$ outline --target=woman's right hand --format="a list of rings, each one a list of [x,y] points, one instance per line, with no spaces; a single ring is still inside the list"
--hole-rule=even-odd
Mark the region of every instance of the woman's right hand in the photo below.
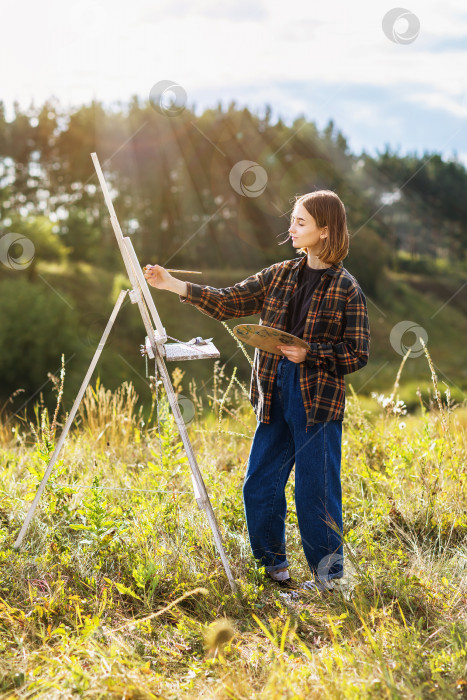
[[[171,282],[175,279],[164,267],[157,265],[148,265],[143,268],[144,276],[150,285],[156,288],[161,289],[169,289]]]

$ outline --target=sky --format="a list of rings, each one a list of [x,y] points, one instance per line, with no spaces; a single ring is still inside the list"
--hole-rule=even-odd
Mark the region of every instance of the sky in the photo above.
[[[43,104],[46,99],[57,99],[63,107],[77,107],[97,98],[106,104],[128,103],[134,94],[147,101],[152,87],[165,80],[184,88],[187,105],[200,115],[204,109],[234,102],[263,115],[266,104],[270,105],[273,121],[280,117],[289,125],[298,116],[304,116],[323,129],[331,118],[346,138],[352,151],[374,154],[387,148],[404,153],[440,152],[445,158],[457,158],[467,165],[467,6],[464,0],[410,0],[403,7],[378,0],[333,0],[329,2],[309,0],[133,0],[124,4],[114,0],[44,0],[18,0],[3,7],[0,48],[0,96],[11,119],[15,100],[24,108]]]

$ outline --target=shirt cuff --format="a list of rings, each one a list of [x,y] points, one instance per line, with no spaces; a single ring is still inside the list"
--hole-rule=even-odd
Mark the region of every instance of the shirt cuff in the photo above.
[[[318,354],[317,349],[318,351],[318,347],[317,343],[309,343],[309,347],[305,358],[305,363],[309,364],[310,366],[314,366],[316,363],[317,358]]]
[[[190,282],[186,282],[187,288],[187,295],[183,296],[179,295],[179,299],[181,303],[186,303],[195,304],[201,300],[202,296],[202,286],[195,283]]]

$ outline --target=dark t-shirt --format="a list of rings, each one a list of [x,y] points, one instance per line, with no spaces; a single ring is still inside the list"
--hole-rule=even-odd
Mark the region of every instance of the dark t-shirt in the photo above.
[[[287,321],[287,332],[301,338],[303,337],[307,315],[313,293],[320,280],[322,275],[327,268],[319,269],[314,269],[305,264],[299,276],[297,283],[297,289],[290,301],[288,306]]]

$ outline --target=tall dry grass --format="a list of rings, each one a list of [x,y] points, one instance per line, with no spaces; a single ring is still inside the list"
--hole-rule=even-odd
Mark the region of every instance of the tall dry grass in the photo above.
[[[341,589],[325,597],[311,593],[297,601],[282,597],[251,559],[241,499],[241,485],[256,420],[235,371],[228,377],[220,363],[214,364],[213,387],[206,399],[193,382],[188,392],[197,410],[189,429],[239,588],[238,596],[231,595],[206,519],[194,502],[188,466],[166,399],[160,394],[156,412],[153,391],[151,420],[144,422],[133,387],[127,382],[114,393],[97,384],[87,392],[82,408],[21,551],[11,547],[63,422],[56,411],[51,421],[38,404],[35,425],[18,424],[16,435],[5,425],[1,452],[0,549],[0,698],[234,698],[239,700],[289,698],[467,698],[467,493],[466,406],[441,395],[428,351],[424,348],[434,388],[434,399],[427,406],[419,395],[421,413],[410,415],[398,394],[405,357],[390,396],[376,395],[370,411],[350,385],[343,434],[342,478],[344,514],[345,576]],[[308,578],[293,508],[293,479],[288,485],[288,553],[296,578]],[[178,394],[183,392],[183,371],[173,375]]]

